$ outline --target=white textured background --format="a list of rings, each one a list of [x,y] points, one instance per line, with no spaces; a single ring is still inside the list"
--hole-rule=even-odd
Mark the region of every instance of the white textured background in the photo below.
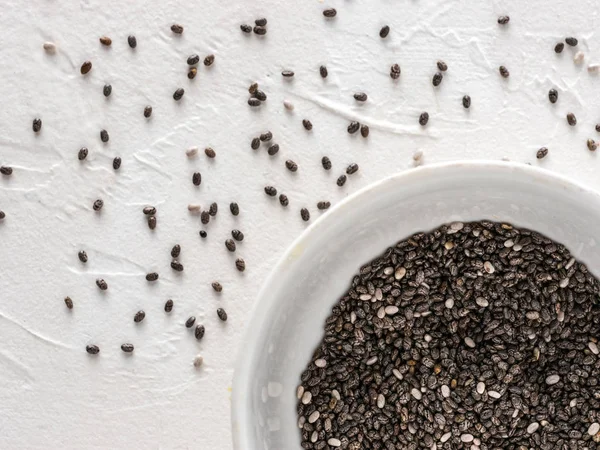
[[[0,449],[95,448],[230,449],[230,387],[236,353],[243,351],[242,330],[251,326],[250,312],[263,279],[284,249],[305,228],[298,211],[306,205],[317,219],[316,201],[338,200],[377,179],[412,167],[412,153],[422,149],[425,163],[458,159],[503,158],[545,166],[600,189],[596,156],[586,149],[586,139],[599,137],[593,126],[600,121],[600,77],[585,70],[588,62],[600,62],[599,5],[595,0],[475,1],[466,0],[278,1],[111,1],[5,0],[0,7],[0,163],[14,167],[12,178],[0,177],[0,208],[8,216],[0,226]],[[217,200],[221,212],[206,228],[210,237],[199,239],[200,220],[186,211],[190,201],[206,205]],[[223,243],[232,228],[240,228],[247,236],[236,252],[246,259],[248,270],[240,275]],[[250,139],[268,128],[282,148],[276,157],[249,148]],[[192,53],[217,55],[213,67],[201,66],[196,80],[187,80],[186,57]],[[569,35],[578,37],[587,62],[576,67],[571,47],[556,56],[554,43]],[[247,86],[257,80],[269,99],[258,111],[247,106]],[[239,25],[267,16],[269,33],[263,38],[241,33]],[[207,327],[206,337],[199,345],[182,323],[192,313]],[[185,148],[213,146],[217,159],[187,159]],[[151,233],[140,210],[148,203],[158,207],[158,228]],[[291,198],[287,211],[262,191],[270,183]],[[182,245],[183,274],[170,270],[170,247],[176,243]],[[438,58],[450,65],[441,86],[435,90],[430,83]],[[351,118],[370,125],[369,139],[345,132]],[[340,190],[334,182],[351,161],[361,167]],[[395,83],[388,76],[391,63],[401,64],[402,77]],[[356,91],[368,92],[369,102],[358,106],[351,96]],[[229,322],[220,324],[214,311],[221,305],[229,312]],[[59,52],[50,56],[41,49],[44,41],[55,41]],[[95,65],[88,76],[80,76],[78,68],[88,58]],[[102,348],[97,358],[86,355],[85,345],[94,342]],[[325,20],[321,12],[327,5],[338,8],[335,20]],[[119,348],[124,341],[136,344],[135,354],[126,357]],[[429,126],[421,129],[416,120],[424,109],[430,112]],[[204,178],[200,189],[191,185],[191,173],[200,170]],[[319,161],[324,154],[332,158],[333,170],[326,174]],[[43,118],[43,130],[36,136],[30,128],[34,117]],[[100,215],[91,211],[92,202],[100,196],[106,203]],[[242,213],[234,219],[227,209],[230,201],[239,202]],[[143,324],[133,325],[133,314],[141,308],[148,314]],[[546,93],[553,86],[559,91],[559,103],[550,105]],[[103,295],[94,284],[98,276],[107,280],[110,289]],[[541,145],[550,148],[549,156],[539,163],[534,156]],[[289,157],[298,163],[300,170],[292,175],[283,165]],[[569,110],[577,115],[578,127],[568,127],[564,116]],[[172,93],[179,86],[187,90],[181,103],[173,102]],[[162,275],[156,284],[146,283],[144,275],[153,270]],[[206,364],[198,372],[191,364],[196,354],[202,354]],[[84,145],[91,151],[87,161],[78,162],[77,151]],[[176,22],[186,27],[183,36],[172,35],[170,25]],[[499,14],[510,14],[511,24],[502,28],[496,21]],[[209,284],[220,279],[225,292],[216,296]],[[303,117],[312,120],[315,129],[307,133],[300,124]],[[118,155],[124,160],[120,171],[114,173],[111,160]],[[138,46],[134,51],[126,45],[129,33],[137,36]],[[98,44],[102,34],[114,39],[111,49]],[[110,133],[110,143],[102,144],[98,136],[103,127]],[[460,105],[464,93],[473,97],[468,112]],[[506,64],[512,76],[500,79],[498,65]],[[281,69],[295,70],[294,80],[282,80]],[[377,34],[384,23],[392,30],[384,41]],[[169,297],[176,305],[168,316],[162,307]],[[285,98],[297,106],[292,114],[281,107]],[[155,109],[150,121],[141,114],[148,103]],[[101,94],[105,82],[114,86],[110,99]],[[88,265],[78,262],[78,250],[88,251]],[[76,304],[70,313],[62,300],[68,294]],[[326,63],[330,77],[323,81],[317,72]]]

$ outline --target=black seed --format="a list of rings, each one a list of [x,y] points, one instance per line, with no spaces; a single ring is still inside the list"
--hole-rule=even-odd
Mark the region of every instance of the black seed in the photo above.
[[[557,53],[557,54],[562,52],[564,48],[564,43],[560,42],[556,44],[554,48],[555,53]]]
[[[139,323],[143,321],[144,320],[146,315],[144,311],[143,310],[139,310],[134,316],[134,321],[135,323]]]
[[[205,238],[207,237],[207,232],[203,230],[202,229],[199,233],[200,237],[204,239]]]
[[[187,64],[191,66],[198,64],[200,60],[200,56],[196,54],[192,54],[194,55],[190,55],[187,59]]]
[[[253,138],[251,142],[251,148],[254,150],[258,149],[260,145],[260,141],[261,142],[259,138]]]
[[[326,156],[324,156],[321,161],[322,165],[325,170],[329,170],[332,168],[332,164],[330,159]]]
[[[194,172],[193,175],[192,179],[193,185],[198,186],[201,184],[201,173],[199,172]]]
[[[358,101],[363,102],[367,100],[367,94],[363,92],[358,92],[354,94],[354,99]]]
[[[125,343],[121,345],[121,347],[122,351],[126,353],[130,353],[134,351],[134,345],[130,343]]]
[[[432,82],[433,86],[437,86],[436,87],[440,85],[443,79],[443,76],[441,72],[436,72],[438,73],[435,73],[432,79]]]
[[[157,222],[156,216],[149,216],[148,219],[148,226],[150,230],[154,230],[156,228]]]
[[[81,74],[84,75],[88,73],[89,73],[92,68],[92,63],[89,61],[85,61],[82,65],[80,69]]]
[[[6,215],[5,212],[0,210],[0,220],[1,220],[5,219]]]
[[[252,27],[251,26],[246,24],[242,24],[241,26],[240,24],[240,29],[245,33],[250,33],[252,31]]]
[[[171,257],[173,258],[177,258],[180,256],[181,250],[181,246],[178,244],[177,244],[173,246],[171,252]]]
[[[429,120],[429,115],[427,112],[423,112],[419,117],[419,124],[422,126],[426,126]]]
[[[197,68],[193,67],[188,71],[187,77],[189,78],[187,79],[194,79],[196,77],[197,73]]]
[[[65,304],[68,309],[73,309],[73,302],[71,298],[67,296],[64,300]]]
[[[463,107],[467,109],[470,108],[471,104],[471,99],[469,95],[464,95],[462,99],[462,101]]]
[[[248,89],[249,93],[252,95],[256,92],[259,86],[258,87],[258,83],[255,82],[251,84]]]
[[[253,29],[254,33],[258,35],[266,35],[267,31],[268,30],[264,27],[260,26],[255,26]]]
[[[130,35],[129,37],[128,35],[128,44],[130,47],[131,48],[136,48],[137,46],[137,40],[135,36],[134,35]]]
[[[355,163],[353,163],[349,165],[346,170],[346,174],[348,174],[348,175],[356,173],[359,169],[359,166]]]
[[[289,205],[289,201],[288,197],[284,194],[280,194],[279,199],[280,203],[283,207],[287,207]]]
[[[108,287],[107,282],[103,279],[97,279],[96,282],[97,287],[101,290],[104,291],[108,289]]]
[[[78,152],[78,159],[81,161],[85,160],[87,158],[88,154],[88,149],[84,147],[82,147]]]
[[[223,288],[221,284],[218,282],[213,282],[211,285],[214,291],[218,292],[218,293],[222,292]]]
[[[595,129],[597,132],[600,132],[600,123],[598,124],[596,124]]]
[[[155,215],[157,211],[155,207],[151,206],[147,206],[143,208],[143,213],[146,215]]]
[[[121,166],[122,161],[120,157],[115,157],[113,160],[113,168],[114,170],[118,170]]]
[[[572,113],[568,113],[566,117],[567,119],[567,121],[570,126],[574,126],[577,124],[577,120],[574,114]]]
[[[310,213],[307,208],[302,208],[300,212],[301,217],[303,221],[309,221],[310,219]]]
[[[205,225],[209,223],[210,221],[210,215],[208,211],[202,211],[200,215],[201,217],[201,223]]]
[[[232,237],[237,241],[243,241],[244,237],[244,233],[237,229],[235,229],[231,231]]]
[[[327,78],[328,74],[328,71],[326,67],[327,66],[321,65],[319,69],[320,74],[322,78]]]
[[[499,68],[499,72],[502,77],[504,78],[508,78],[510,74],[508,70],[505,66],[500,66]]]
[[[344,174],[343,174],[339,176],[336,182],[336,184],[340,187],[344,186],[345,182],[346,184],[347,176]]]
[[[536,154],[537,159],[543,159],[548,153],[548,148],[544,147],[543,147],[539,149]]]
[[[218,204],[215,202],[213,202],[209,207],[209,215],[214,217],[215,216],[217,215],[218,209]]]
[[[173,24],[171,27],[171,31],[176,34],[182,34],[184,30],[183,26],[182,26],[178,24]]]
[[[107,131],[103,129],[103,130],[100,131],[100,135],[101,141],[105,143],[109,141],[109,135]]]
[[[98,199],[94,202],[93,207],[94,211],[100,211],[103,207],[104,203],[102,199]]]
[[[265,193],[269,196],[276,196],[277,194],[277,190],[275,187],[271,186],[266,186],[264,189]]]
[[[388,36],[390,29],[390,27],[386,25],[382,27],[379,33],[379,35],[381,38],[385,38]]]
[[[173,99],[176,101],[178,101],[183,97],[184,93],[185,92],[183,88],[180,88],[176,90],[173,95]]]
[[[565,42],[570,46],[576,46],[578,45],[578,41],[576,38],[572,37],[567,37],[566,39],[565,37]]]
[[[213,54],[209,54],[211,55],[206,56],[203,62],[206,67],[210,66],[214,63],[215,59],[215,55]]]
[[[269,131],[266,132],[261,134],[259,139],[261,140],[259,141],[266,142],[272,140],[273,134]]]
[[[326,9],[323,11],[323,15],[328,18],[330,18],[335,17],[337,13],[336,9],[332,8],[328,8],[330,9]]]
[[[587,142],[587,146],[589,150],[593,152],[597,150],[598,146],[598,144],[592,139],[588,139]]]
[[[197,325],[194,332],[194,335],[197,340],[201,340],[204,337],[205,333],[205,327],[202,325]]]
[[[499,16],[498,19],[498,23],[502,25],[503,25],[507,24],[510,20],[509,16]]]
[[[347,128],[348,133],[352,134],[356,133],[359,129],[360,127],[360,123],[356,121],[352,121]]]
[[[78,253],[79,260],[84,263],[87,263],[88,259],[87,253],[83,250]]]
[[[313,126],[310,120],[306,119],[303,119],[302,122],[304,128],[309,131],[312,130]]]
[[[235,263],[235,265],[238,271],[243,272],[245,271],[246,267],[245,261],[241,258],[238,258]]]
[[[260,18],[255,20],[255,25],[259,26],[263,26],[263,27],[267,25],[267,19],[265,18]]]
[[[249,98],[248,101],[248,105],[250,105],[252,107],[257,107],[261,105],[261,101],[255,98]]]
[[[207,147],[204,151],[206,156],[212,159],[216,157],[216,153],[213,148]]]
[[[159,276],[158,273],[154,272],[150,273],[149,273],[145,276],[146,280],[151,282],[154,281],[158,280]]]
[[[228,239],[225,241],[225,245],[228,251],[229,250],[231,252],[235,252],[236,248],[236,246],[235,242],[231,239]]]
[[[143,113],[145,118],[147,118],[151,117],[153,109],[151,106],[146,106]]]
[[[370,130],[368,126],[366,125],[361,125],[360,132],[362,137],[365,138],[369,136]]]
[[[287,160],[285,163],[287,169],[292,172],[296,172],[298,170],[298,166],[295,162],[291,160]]]
[[[87,353],[94,355],[98,354],[100,351],[99,347],[95,345],[87,345],[86,348]]]
[[[12,175],[13,171],[12,167],[6,166],[0,166],[0,173],[3,175],[8,176]]]
[[[273,156],[279,152],[279,146],[278,144],[274,144],[270,146],[269,147],[267,151],[270,156]]]
[[[267,95],[261,90],[257,89],[254,94],[254,97],[259,100],[262,101],[266,101],[267,97]]]
[[[174,304],[174,303],[172,299],[168,299],[170,300],[167,300],[164,307],[164,311],[168,313],[169,313],[172,311]]]
[[[42,120],[38,118],[35,118],[32,123],[32,127],[33,131],[37,133],[38,132],[41,130],[42,126]]]
[[[317,204],[317,208],[320,210],[327,210],[331,205],[332,204],[328,201],[319,201]]]
[[[557,102],[558,98],[558,93],[556,89],[550,89],[548,93],[549,101],[554,104],[555,103]]]
[[[107,37],[108,36],[104,36],[99,38],[100,43],[105,46],[111,46],[112,42],[111,38]]]
[[[109,97],[111,95],[112,91],[112,86],[109,84],[105,84],[103,88],[103,94],[105,97]]]
[[[177,261],[172,261],[170,265],[173,270],[180,272],[184,270],[184,266],[180,263]]]
[[[223,308],[218,308],[217,311],[218,318],[222,321],[227,321],[227,314]]]
[[[230,204],[230,211],[232,215],[237,216],[239,215],[239,207],[237,203],[233,202],[231,203]]]
[[[283,77],[289,78],[294,76],[294,72],[290,70],[285,70],[281,73]]]
[[[448,67],[446,63],[443,61],[439,60],[438,62],[437,60],[437,68],[442,72],[443,72],[447,71]]]
[[[390,77],[395,80],[399,79],[401,72],[400,66],[397,64],[393,64],[390,69]]]
[[[186,320],[185,325],[186,328],[191,328],[194,324],[196,320],[195,316],[191,316]]]

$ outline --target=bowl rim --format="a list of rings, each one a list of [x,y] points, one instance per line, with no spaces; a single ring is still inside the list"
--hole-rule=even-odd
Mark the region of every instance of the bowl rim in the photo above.
[[[434,176],[438,173],[449,170],[489,170],[514,174],[523,177],[535,178],[539,181],[558,186],[570,191],[593,196],[600,204],[600,193],[566,176],[547,169],[518,162],[481,160],[461,160],[457,161],[436,163],[405,170],[378,180],[349,195],[312,223],[287,247],[271,270],[262,285],[253,305],[250,320],[242,334],[241,344],[237,351],[233,377],[231,399],[231,427],[234,450],[252,450],[251,429],[248,422],[247,405],[250,399],[245,393],[249,392],[249,383],[252,378],[250,369],[256,356],[259,334],[255,331],[262,329],[268,321],[269,315],[259,314],[259,310],[270,310],[275,303],[275,298],[268,299],[265,293],[272,291],[272,287],[283,271],[294,270],[296,262],[289,263],[297,248],[305,248],[311,240],[313,235],[324,226],[337,219],[338,211],[351,207],[365,197],[390,186],[397,188],[406,183],[414,183],[421,179]]]

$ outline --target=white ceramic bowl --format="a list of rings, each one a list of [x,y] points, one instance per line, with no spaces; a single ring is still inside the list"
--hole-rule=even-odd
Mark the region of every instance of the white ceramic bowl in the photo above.
[[[232,421],[234,446],[237,450],[300,450],[300,436],[295,411],[296,399],[295,394],[300,374],[322,337],[324,321],[333,305],[346,290],[359,267],[381,253],[389,246],[417,231],[426,231],[447,222],[485,219],[510,222],[518,226],[534,229],[564,244],[595,273],[600,273],[600,253],[597,249],[598,227],[600,223],[600,195],[558,175],[525,165],[502,162],[463,162],[428,166],[402,173],[371,185],[346,199],[310,226],[286,252],[265,283],[257,302],[242,345],[233,385]]]

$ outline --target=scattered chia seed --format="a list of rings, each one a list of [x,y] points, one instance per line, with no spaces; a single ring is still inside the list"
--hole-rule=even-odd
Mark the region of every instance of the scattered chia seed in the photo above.
[[[277,190],[275,187],[271,186],[266,186],[264,189],[265,193],[269,196],[271,196],[273,197],[277,195]]]
[[[35,133],[37,133],[41,130],[42,126],[42,120],[38,118],[35,118],[32,123],[32,128]]]
[[[43,45],[44,50],[48,53],[53,54],[56,52],[56,46],[54,43],[50,42],[45,42]]]
[[[238,258],[235,263],[235,265],[238,271],[243,272],[245,271],[246,267],[245,261],[241,258]]]
[[[345,185],[347,178],[348,177],[344,174],[343,174],[339,176],[336,182],[337,186],[341,187]]]
[[[471,99],[469,95],[464,95],[462,99],[462,103],[464,108],[467,109],[469,109],[471,105]]]
[[[548,152],[548,148],[544,147],[543,147],[538,150],[536,155],[537,159],[542,159],[547,156]]]
[[[158,280],[159,276],[158,273],[154,272],[150,273],[148,273],[145,277],[147,281],[152,282]]]
[[[389,35],[390,29],[390,27],[386,25],[382,27],[379,33],[380,38],[384,39],[385,38]]]
[[[596,132],[600,132],[600,123],[598,124],[596,124],[595,128]]]
[[[435,73],[432,79],[432,83],[434,87],[436,87],[440,85],[443,79],[443,74],[440,72],[436,72],[438,73]]]
[[[323,15],[327,18],[332,18],[336,16],[337,14],[337,13],[336,9],[332,8],[328,8],[330,9],[326,9],[323,11]]]
[[[103,200],[102,199],[98,199],[94,202],[93,206],[93,210],[95,211],[99,211],[103,208],[104,204]]]
[[[129,35],[128,38],[128,45],[133,49],[137,47],[137,40],[135,36],[133,35]]]
[[[107,282],[103,279],[97,279],[96,282],[97,287],[101,290],[104,291],[108,289],[108,287]]]
[[[286,99],[286,100],[283,101],[283,104],[285,109],[290,111],[294,110],[294,106],[292,102]]]
[[[150,230],[154,230],[156,228],[157,222],[156,216],[149,216],[148,219],[148,226]]]
[[[119,170],[121,166],[122,161],[120,157],[115,157],[113,160],[113,169],[115,170]]]
[[[310,219],[310,213],[307,208],[302,208],[300,212],[301,217],[303,221],[309,221]]]
[[[87,148],[86,147],[82,147],[78,152],[78,160],[81,161],[85,160],[87,157],[89,152]]]
[[[286,168],[290,171],[292,172],[296,172],[298,170],[298,166],[295,162],[291,160],[287,160],[285,163]]]
[[[180,101],[183,96],[185,92],[183,88],[179,88],[174,92],[173,96],[173,99],[176,101]]]
[[[289,201],[288,197],[284,194],[280,194],[279,199],[280,204],[284,207],[286,207],[289,205]]]
[[[187,76],[190,80],[195,78],[197,74],[197,69],[196,67],[192,67],[188,72]]]
[[[79,252],[78,255],[79,260],[83,263],[87,263],[88,259],[87,253],[83,250]]]
[[[233,239],[228,239],[225,241],[225,245],[228,251],[233,252],[237,251],[236,250],[236,245]]]
[[[319,201],[317,204],[317,208],[320,210],[328,210],[331,205],[332,204],[328,201]]]
[[[240,24],[240,29],[245,33],[251,33],[252,29],[252,27],[250,25],[246,24],[242,24],[241,26]]]
[[[100,351],[99,347],[95,345],[87,345],[86,347],[86,351],[88,354],[95,355],[99,353]]]
[[[99,38],[100,43],[105,46],[111,46],[112,42],[111,38],[107,37],[108,36],[104,36]]]
[[[109,135],[107,131],[103,129],[103,130],[100,131],[100,137],[102,142],[105,143],[109,141]]]
[[[155,215],[157,211],[155,207],[151,206],[147,206],[143,208],[142,212],[146,215]]]
[[[360,127],[360,123],[356,121],[352,121],[347,128],[347,130],[349,134],[353,134],[357,132],[358,131]]]
[[[202,211],[200,215],[201,217],[201,223],[205,225],[209,223],[210,221],[210,217],[211,217],[208,211]]]
[[[555,53],[559,54],[560,52],[561,54],[564,48],[564,43],[560,42],[556,44],[554,48]]]
[[[0,173],[5,176],[9,176],[12,175],[13,171],[12,167],[6,166],[0,166]]]
[[[362,92],[358,92],[354,94],[354,99],[357,101],[363,102],[367,101],[368,97],[366,93]]]
[[[196,147],[192,147],[186,150],[186,156],[190,158],[197,156],[198,152],[198,148]]]
[[[598,146],[598,144],[592,139],[588,139],[587,142],[587,146],[589,150],[593,152],[597,150]]]
[[[346,170],[346,174],[350,175],[355,173],[359,170],[359,166],[355,163],[353,163],[349,165]]]
[[[253,150],[257,150],[260,146],[260,142],[261,142],[259,138],[253,138],[251,142],[251,147]]]
[[[366,125],[361,125],[360,131],[361,135],[363,138],[367,138],[369,136],[370,130],[368,126]]]
[[[508,24],[510,20],[509,16],[499,16],[498,19],[498,24],[504,25]]]
[[[164,310],[166,313],[170,313],[172,311],[174,304],[173,300],[172,299],[168,299],[170,300],[167,300],[164,306]]]
[[[217,311],[218,318],[222,321],[227,321],[227,315],[226,311],[222,308],[218,308]]]
[[[235,240],[240,242],[243,241],[244,237],[244,233],[239,230],[235,229],[231,231],[232,236]]]
[[[270,141],[273,137],[273,134],[269,131],[266,132],[261,134],[259,138],[261,142],[266,142]]]
[[[205,238],[207,237],[207,232],[203,230],[202,229],[199,233],[200,237],[204,239]]]
[[[130,343],[125,343],[121,345],[121,347],[122,351],[126,353],[132,353],[134,350],[134,345]]]
[[[548,93],[549,101],[554,104],[555,103],[557,102],[558,98],[558,93],[556,89],[550,89]]]
[[[285,70],[281,72],[281,73],[284,78],[289,78],[294,77],[294,72],[290,70]]]
[[[259,26],[255,26],[253,29],[254,33],[258,35],[262,36],[266,35],[267,31],[266,27]]]
[[[69,310],[73,309],[74,305],[72,300],[71,298],[67,296],[64,300],[66,306]]]
[[[393,64],[390,68],[390,77],[395,80],[399,79],[401,72],[400,66],[397,64]]]
[[[209,215],[213,217],[217,215],[218,211],[218,204],[215,202],[213,202],[209,207]]]
[[[223,288],[221,284],[218,282],[213,282],[211,285],[214,291],[219,293],[222,292]]]
[[[215,55],[211,54],[207,56],[206,56],[203,62],[206,67],[208,67],[212,65],[214,63],[215,59]]]
[[[180,263],[177,261],[172,261],[171,264],[170,263],[172,269],[178,272],[182,272],[184,270],[184,266]]]
[[[500,75],[504,78],[508,78],[510,74],[508,70],[505,66],[499,66],[499,71]]]
[[[249,98],[248,101],[248,105],[252,107],[257,107],[261,105],[261,101],[255,98]]]
[[[263,27],[267,25],[267,19],[265,18],[260,18],[255,20],[255,25],[258,26],[263,26]]]
[[[216,152],[210,147],[206,147],[204,151],[206,156],[211,159],[214,159],[216,156]]]
[[[321,65],[319,69],[320,74],[323,79],[327,78],[328,74],[327,66]]]
[[[203,357],[199,355],[195,357],[193,361],[193,364],[196,369],[199,369],[203,364]]]
[[[190,55],[187,59],[187,64],[191,66],[193,66],[199,63],[200,59],[200,56],[196,54],[192,54],[194,55]]]
[[[572,47],[576,46],[578,45],[578,41],[576,38],[572,37],[566,37],[565,40],[566,44]]]
[[[325,170],[329,170],[332,168],[332,164],[330,160],[327,156],[324,156],[321,161],[322,165]]]
[[[5,219],[6,215],[4,211],[0,210],[0,220],[1,220]]]
[[[173,24],[171,27],[171,31],[176,34],[180,35],[182,34],[184,30],[183,26],[182,26],[178,24]]]
[[[202,325],[197,325],[194,332],[195,337],[197,340],[201,340],[204,337],[205,333],[205,327]]]
[[[422,126],[426,126],[429,120],[429,114],[426,112],[422,112],[419,118],[419,124]]]
[[[85,75],[89,73],[91,71],[92,67],[92,63],[89,61],[85,61],[82,65],[80,69],[80,73],[83,75]]]
[[[278,144],[274,144],[268,147],[267,153],[271,156],[273,156],[279,152],[279,146]]]
[[[235,202],[231,202],[233,203],[230,203],[230,211],[233,216],[238,216],[240,211],[239,209],[239,205]]]
[[[257,89],[254,94],[254,97],[262,102],[267,100],[267,96],[262,90],[258,89]]]
[[[112,86],[109,84],[105,84],[103,88],[103,94],[105,97],[109,97],[111,95],[112,91]]]
[[[186,320],[185,325],[186,328],[190,328],[194,325],[196,320],[195,316],[191,316]]]
[[[438,62],[437,60],[437,67],[439,71],[444,72],[448,70],[448,68],[447,64],[443,61],[439,60]]]
[[[179,244],[177,244],[173,246],[171,252],[171,257],[173,258],[177,258],[179,257],[181,252],[181,248]]]
[[[310,120],[306,119],[303,119],[302,122],[303,127],[307,130],[309,131],[312,130],[313,126]]]
[[[192,181],[194,186],[200,186],[201,182],[201,173],[199,172],[195,172],[194,174],[193,172]]]
[[[139,310],[134,316],[134,321],[135,323],[139,323],[143,321],[144,320],[146,315],[144,311],[143,310]]]
[[[585,54],[581,51],[580,51],[576,53],[573,58],[574,63],[579,65],[579,64],[583,63],[584,57],[585,59]]]
[[[572,113],[568,113],[566,117],[567,119],[567,121],[570,126],[574,126],[577,124],[577,120],[574,114]]]
[[[146,106],[144,109],[144,110],[143,114],[145,118],[150,118],[152,114],[153,108],[150,106]]]

